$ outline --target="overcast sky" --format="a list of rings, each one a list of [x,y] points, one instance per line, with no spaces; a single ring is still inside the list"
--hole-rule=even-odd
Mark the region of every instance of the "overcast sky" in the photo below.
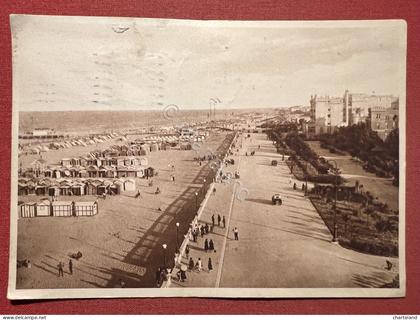
[[[184,21],[120,18],[45,17],[39,16],[13,16],[12,21],[14,77],[14,104],[20,111],[45,110],[161,109],[170,104],[175,104],[182,108],[207,108],[211,98],[219,98],[219,108],[265,107],[281,107],[295,105],[308,105],[311,94],[342,96],[345,89],[355,92],[404,95],[405,85],[405,24],[397,21],[382,23],[353,23],[341,24],[257,22],[188,22]]]

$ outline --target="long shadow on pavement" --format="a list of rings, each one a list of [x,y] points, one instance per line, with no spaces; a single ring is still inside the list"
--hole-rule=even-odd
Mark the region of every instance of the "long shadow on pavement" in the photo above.
[[[199,193],[197,201],[199,204],[204,199],[207,189],[215,175],[215,171],[207,164],[205,164],[190,184],[196,184],[203,187],[192,186],[188,187],[179,197],[174,200],[143,235],[132,249],[127,254],[121,262],[138,266],[145,269],[145,273],[141,275],[114,268],[105,270],[102,267],[99,271],[104,273],[108,273],[112,276],[105,287],[117,287],[121,280],[125,282],[126,287],[134,287],[138,288],[155,287],[155,274],[157,267],[163,266],[165,260],[167,267],[172,267],[174,263],[174,256],[176,249],[176,241],[177,233],[176,222],[180,223],[178,234],[178,246],[182,243],[184,236],[187,232],[190,224],[196,214],[195,196],[195,192]],[[215,154],[225,154],[233,138],[233,134],[231,138],[227,137],[215,152]],[[161,245],[165,243],[167,244],[166,255]],[[204,178],[206,178],[207,184],[202,186]],[[161,228],[164,223],[165,229]]]

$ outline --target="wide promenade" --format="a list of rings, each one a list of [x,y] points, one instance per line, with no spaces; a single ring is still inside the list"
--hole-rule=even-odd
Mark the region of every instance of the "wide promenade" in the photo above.
[[[360,253],[343,248],[337,244],[331,242],[331,234],[310,202],[300,189],[293,190],[294,181],[281,155],[276,153],[274,145],[267,139],[265,134],[251,134],[251,138],[243,138],[241,151],[232,157],[236,160],[234,166],[228,166],[225,170],[240,172],[241,187],[237,184],[216,184],[217,193],[209,199],[206,209],[202,217],[202,222],[210,222],[212,214],[219,214],[226,217],[227,224],[226,228],[216,226],[214,232],[199,240],[192,247],[190,254],[195,260],[200,256],[203,261],[204,270],[200,272],[192,271],[187,273],[188,280],[184,283],[172,282],[172,286],[197,287],[238,287],[271,288],[331,288],[378,287],[392,280],[398,271],[398,260]],[[216,245],[216,252],[206,253],[202,250],[205,237],[212,238]],[[275,193],[280,193],[284,203],[280,206],[271,205],[271,196]],[[233,192],[239,188],[250,191],[245,200],[238,199]],[[208,257],[212,258],[214,271],[207,272]],[[393,269],[389,271],[385,269],[387,259],[394,263]],[[239,241],[235,240],[232,229],[237,227],[239,231]],[[278,160],[278,166],[271,166],[271,160]],[[254,156],[249,155],[251,151],[256,151]],[[300,187],[301,182],[295,181]]]

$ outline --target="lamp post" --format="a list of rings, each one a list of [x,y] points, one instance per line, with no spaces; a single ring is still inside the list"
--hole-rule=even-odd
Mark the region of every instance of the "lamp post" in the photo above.
[[[336,161],[334,160],[330,160],[327,162],[331,162],[334,163],[335,183],[335,196],[334,207],[333,226],[333,237],[332,242],[338,242],[338,238],[337,229],[338,229],[337,222],[337,207],[338,187],[338,166]]]
[[[198,207],[198,192],[195,192],[195,211],[197,215]]]
[[[304,195],[307,196],[307,191],[308,187],[307,182],[308,182],[307,171],[307,164],[305,161],[305,188]]]
[[[179,253],[179,238],[178,240],[179,229],[180,223],[178,222],[176,222],[176,252]]]
[[[163,264],[165,270],[166,268],[166,253],[167,245],[165,242],[163,245],[162,243],[163,251]]]

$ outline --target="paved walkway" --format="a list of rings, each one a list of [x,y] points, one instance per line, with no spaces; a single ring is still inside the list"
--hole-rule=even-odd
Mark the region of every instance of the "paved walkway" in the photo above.
[[[190,254],[195,260],[200,256],[206,271],[208,258],[212,257],[214,270],[210,272],[187,272],[188,280],[184,283],[172,282],[172,286],[205,287],[253,287],[266,288],[273,287],[282,288],[305,287],[309,288],[346,287],[377,287],[392,280],[398,270],[398,259],[389,259],[396,265],[392,271],[385,271],[385,258],[356,252],[331,243],[331,235],[309,200],[304,197],[302,192],[292,187],[295,180],[291,178],[289,169],[264,134],[253,134],[250,139],[245,139],[239,166],[241,177],[242,187],[250,191],[245,201],[234,199],[232,212],[229,216],[234,185],[218,185],[216,195],[210,198],[202,217],[203,221],[211,222],[211,214],[218,212],[229,220],[229,230],[217,227],[212,234],[208,235],[215,243],[216,252],[206,253],[202,250],[204,239],[199,239],[197,245],[192,245]],[[279,192],[283,198],[283,206],[272,206],[271,195]],[[239,230],[239,241],[235,241],[232,230],[236,226]],[[243,156],[244,152],[249,152],[257,149],[255,156]],[[279,163],[278,167],[271,166],[272,159],[277,159]],[[225,248],[219,248],[225,242]]]

